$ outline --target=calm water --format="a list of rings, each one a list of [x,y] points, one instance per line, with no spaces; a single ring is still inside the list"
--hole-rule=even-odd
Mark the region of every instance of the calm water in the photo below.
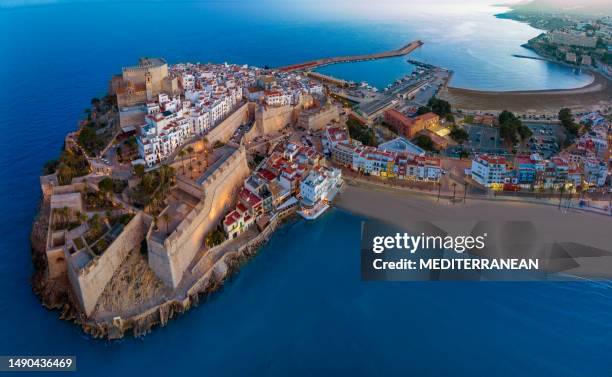
[[[121,372],[158,374],[208,372],[212,375],[312,375],[318,372],[405,375],[441,374],[470,375],[506,374],[602,376],[611,373],[612,291],[607,285],[585,283],[561,284],[446,284],[364,283],[359,280],[358,247],[359,218],[336,210],[315,223],[297,222],[281,230],[254,260],[211,301],[143,339],[109,343],[89,340],[72,324],[57,320],[57,313],[44,310],[30,291],[29,228],[39,200],[38,175],[43,162],[58,155],[65,133],[73,128],[92,96],[104,95],[110,75],[144,55],[165,56],[170,61],[225,61],[275,66],[322,56],[392,49],[411,39],[422,38],[427,44],[415,57],[456,70],[454,84],[478,88],[508,89],[580,86],[589,78],[540,62],[514,59],[509,56],[526,37],[538,33],[525,25],[492,18],[490,7],[477,6],[472,14],[452,7],[442,16],[404,8],[392,15],[369,10],[359,1],[349,8],[344,4],[318,18],[309,2],[273,7],[268,3],[182,2],[172,5],[145,2],[66,4],[0,8],[0,130],[0,196],[3,200],[0,212],[0,315],[0,354],[77,354],[79,370],[89,376]],[[384,82],[404,73],[402,59],[366,68],[362,79],[377,85],[372,72]],[[493,32],[504,42],[490,42]],[[479,31],[485,16],[487,28]],[[442,34],[454,30],[452,37]]]

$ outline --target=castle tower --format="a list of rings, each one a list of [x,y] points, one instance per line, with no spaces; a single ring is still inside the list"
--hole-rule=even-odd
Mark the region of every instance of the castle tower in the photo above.
[[[151,74],[148,70],[145,74],[145,84],[147,101],[151,101],[153,98],[153,87]]]

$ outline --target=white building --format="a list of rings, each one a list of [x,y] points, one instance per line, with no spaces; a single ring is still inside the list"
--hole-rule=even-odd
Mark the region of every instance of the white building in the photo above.
[[[192,134],[190,121],[182,115],[182,110],[176,113],[166,112],[145,116],[146,124],[141,127],[141,133],[137,140],[139,149],[139,154],[149,167],[159,163],[185,142]]]
[[[321,201],[329,201],[333,199],[341,182],[341,172],[339,169],[329,168],[321,168],[317,170],[312,170],[300,184],[300,193],[302,197],[302,202],[306,205],[311,206],[316,204]]]
[[[596,186],[600,187],[605,185],[607,179],[608,171],[606,164],[594,158],[589,158],[584,161],[583,170],[585,180],[588,184],[592,186]]]
[[[478,155],[472,161],[471,173],[474,180],[485,187],[492,187],[504,183],[505,181],[507,169],[506,168],[506,162],[504,157],[500,156]]]
[[[264,92],[266,105],[271,106],[282,106],[291,105],[293,97],[291,93],[287,93],[277,90],[268,90]]]

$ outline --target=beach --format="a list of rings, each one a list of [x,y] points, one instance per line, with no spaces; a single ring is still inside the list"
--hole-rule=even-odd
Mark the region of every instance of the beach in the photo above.
[[[450,102],[454,108],[468,110],[497,111],[501,109],[522,113],[551,114],[557,114],[560,108],[566,107],[576,110],[591,110],[598,107],[612,106],[612,84],[608,79],[597,73],[593,73],[593,81],[589,84],[579,88],[571,89],[545,90],[511,91],[483,91],[451,87],[445,88],[440,92],[439,97]]]
[[[441,198],[438,202],[436,195],[429,195],[364,183],[349,183],[335,203],[338,207],[355,214],[384,221],[402,227],[408,226],[416,221],[466,223],[466,231],[477,222],[528,221],[533,223],[542,237],[560,242],[582,243],[589,246],[606,250],[610,249],[609,238],[601,235],[609,234],[609,218],[603,215],[574,210],[567,211],[554,205],[499,200],[473,199],[468,198],[465,204],[461,203],[452,204],[449,200]],[[580,228],[575,226],[581,224]]]

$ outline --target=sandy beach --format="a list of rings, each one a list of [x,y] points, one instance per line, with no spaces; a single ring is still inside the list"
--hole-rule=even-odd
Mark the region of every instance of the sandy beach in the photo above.
[[[544,237],[560,242],[581,243],[606,250],[610,249],[610,238],[609,234],[612,218],[607,216],[574,210],[567,211],[559,210],[557,206],[522,202],[512,202],[470,199],[464,204],[451,204],[448,199],[441,199],[438,203],[436,197],[389,188],[360,184],[347,184],[345,189],[338,197],[335,204],[339,207],[355,214],[388,222],[401,226],[406,226],[415,221],[452,222],[465,222],[468,227],[479,221],[531,221]]]
[[[612,84],[608,79],[597,73],[593,73],[594,79],[591,83],[581,88],[569,89],[521,91],[481,91],[468,89],[449,87],[440,92],[439,97],[450,102],[454,108],[468,110],[497,111],[504,109],[521,113],[531,113],[542,114],[546,113],[555,114],[563,107],[567,107],[577,110],[590,110],[595,108],[612,106]]]

